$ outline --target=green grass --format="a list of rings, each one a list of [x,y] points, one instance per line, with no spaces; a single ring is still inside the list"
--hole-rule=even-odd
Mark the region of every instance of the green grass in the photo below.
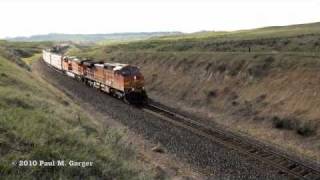
[[[28,65],[29,66],[33,65],[31,64],[38,60],[42,57],[42,54],[40,53],[38,53],[31,56],[32,57],[22,58],[22,61]]]
[[[228,32],[202,32],[184,35],[159,37],[148,40],[116,45],[114,44],[109,45],[108,50],[137,50],[160,51],[178,51],[225,52],[248,52],[250,47],[250,51],[259,52],[305,52],[303,51],[312,52],[318,52],[320,49],[320,23],[314,23],[310,24],[277,27],[270,27],[248,30],[244,30]]]
[[[110,179],[114,178],[119,179],[147,179],[151,178],[151,174],[144,171],[137,164],[135,153],[135,149],[124,144],[125,136],[125,132],[106,128],[103,124],[90,118],[85,112],[62,93],[33,74],[18,66],[9,60],[0,56],[0,168],[0,177],[7,179],[69,179],[78,177]],[[61,160],[87,161],[94,161],[94,166],[85,168],[75,167],[19,167],[12,165],[12,162],[20,160]],[[33,61],[39,56],[35,55],[25,60],[29,63]]]
[[[50,42],[14,42],[0,41],[0,54],[1,56],[14,62],[21,67],[26,68],[24,69],[30,70],[30,66],[24,61],[22,61],[22,58],[28,58],[34,55],[35,54],[39,54],[43,51],[41,50],[50,47],[54,44]]]
[[[253,29],[246,30],[228,31],[218,31],[216,32],[214,31],[198,32],[185,35],[169,36],[165,37],[161,37],[158,39],[167,40],[178,40],[185,39],[190,38],[188,39],[196,38],[200,39],[207,38],[213,38],[222,40],[223,39],[225,40],[244,39],[268,38],[275,37],[294,36],[304,34],[318,34],[320,30],[320,23],[309,23],[311,24],[306,24],[286,26],[278,26],[268,27]]]
[[[319,123],[319,88],[318,79],[320,63],[320,23],[278,27],[269,27],[257,29],[228,32],[204,32],[178,36],[162,37],[136,42],[123,43],[70,49],[69,54],[74,56],[87,57],[99,60],[127,63],[139,66],[145,77],[147,91],[150,97],[183,109],[188,111],[192,109],[196,112],[203,112],[203,114],[216,114],[214,121],[263,140],[274,143],[284,148],[312,158],[319,158]],[[280,118],[273,120],[275,116]]]

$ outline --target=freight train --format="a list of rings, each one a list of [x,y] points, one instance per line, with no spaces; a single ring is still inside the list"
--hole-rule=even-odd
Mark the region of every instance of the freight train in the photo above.
[[[88,85],[97,88],[126,102],[132,104],[139,104],[146,103],[148,98],[144,86],[144,77],[141,73],[138,67],[131,65],[127,64],[115,63],[106,63],[101,61],[97,61],[85,59],[80,59],[76,57],[66,56],[60,54],[56,47],[51,49],[43,50],[43,58],[44,62],[56,69],[71,77],[83,82]]]

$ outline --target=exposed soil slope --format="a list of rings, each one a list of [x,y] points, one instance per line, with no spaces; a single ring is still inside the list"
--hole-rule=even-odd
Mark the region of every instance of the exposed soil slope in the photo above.
[[[109,46],[100,46],[83,49],[73,49],[69,53],[75,55],[109,61],[128,63],[140,66],[146,78],[147,90],[151,96],[169,105],[195,112],[227,127],[276,145],[293,152],[307,156],[320,163],[320,136],[319,132],[320,114],[319,108],[320,102],[320,56],[318,52],[320,45],[319,22],[314,24],[282,27],[275,27],[229,33],[218,33],[162,38],[147,41]]]
[[[87,86],[80,82],[76,81],[49,68],[41,61],[40,65],[42,73],[47,80],[55,86],[67,93],[71,98],[82,103],[91,108],[97,113],[113,119],[121,123],[126,126],[135,133],[140,135],[144,138],[156,144],[161,143],[168,153],[172,154],[182,161],[190,164],[210,177],[210,179],[289,179],[286,175],[280,173],[275,169],[258,161],[241,154],[209,140],[198,136],[186,130],[177,127],[157,117],[143,111],[133,106],[128,105],[97,90]]]

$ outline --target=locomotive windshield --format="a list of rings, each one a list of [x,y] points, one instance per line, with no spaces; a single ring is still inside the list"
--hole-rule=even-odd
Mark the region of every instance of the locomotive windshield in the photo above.
[[[136,67],[126,67],[121,70],[121,74],[124,76],[131,76],[138,75],[140,73],[138,68]]]

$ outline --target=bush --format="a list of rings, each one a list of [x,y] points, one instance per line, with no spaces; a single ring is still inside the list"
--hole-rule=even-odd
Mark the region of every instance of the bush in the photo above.
[[[271,68],[271,64],[274,62],[274,58],[270,56],[268,57],[262,61],[259,61],[251,63],[248,68],[247,71],[249,75],[256,78],[260,78],[268,74],[268,72]]]
[[[315,135],[316,133],[317,127],[314,123],[308,122],[304,123],[296,119],[292,118],[279,118],[278,116],[274,116],[272,119],[272,120],[274,127],[280,129],[293,130],[298,134],[305,137]]]
[[[208,92],[207,97],[210,98],[214,98],[218,96],[218,94],[217,90],[212,90]]]
[[[272,119],[274,127],[280,129],[285,129],[290,130],[295,129],[296,124],[296,120],[295,119],[283,118],[279,118],[278,116],[274,116]]]
[[[302,136],[311,136],[315,134],[316,134],[316,130],[317,128],[315,124],[308,122],[310,123],[304,123],[299,126],[296,130],[297,133]]]

